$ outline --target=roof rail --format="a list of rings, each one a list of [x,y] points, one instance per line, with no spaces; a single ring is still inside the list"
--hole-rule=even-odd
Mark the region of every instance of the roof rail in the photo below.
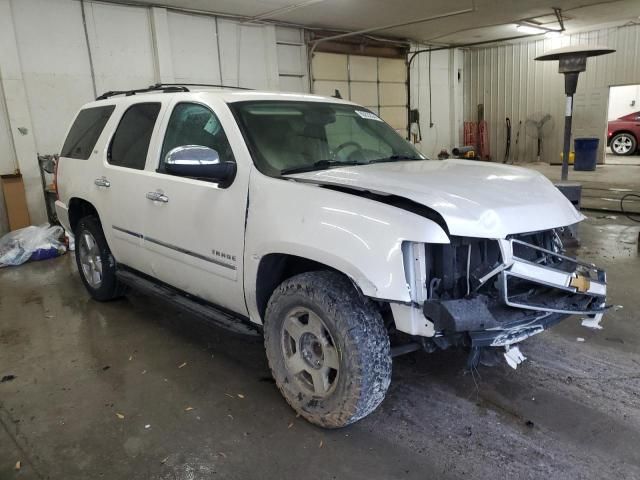
[[[223,88],[243,90],[255,90],[253,89],[244,87],[227,85],[219,84],[193,83],[163,83],[161,84],[156,84],[156,86],[178,87],[182,86],[187,87],[208,87]]]
[[[139,93],[144,93],[156,91],[160,91],[166,93],[185,92],[189,92],[188,86],[224,88],[243,90],[254,90],[249,88],[244,87],[216,84],[194,83],[157,83],[146,88],[129,90],[115,91],[108,91],[97,97],[96,100],[103,100],[114,96],[121,95],[130,96]]]
[[[139,93],[144,93],[156,91],[160,91],[165,93],[182,92],[189,92],[189,89],[185,86],[175,84],[175,85],[154,84],[146,88],[138,89],[127,90],[117,91],[109,91],[104,93],[96,98],[96,100],[103,100],[109,98],[113,96],[120,95],[130,96]]]

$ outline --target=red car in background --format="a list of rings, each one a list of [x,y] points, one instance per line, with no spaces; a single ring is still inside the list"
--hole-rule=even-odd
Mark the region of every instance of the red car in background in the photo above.
[[[608,126],[607,145],[611,147],[612,152],[616,155],[631,155],[635,153],[638,147],[638,141],[640,141],[640,112],[636,112],[621,117],[617,119],[608,122]]]

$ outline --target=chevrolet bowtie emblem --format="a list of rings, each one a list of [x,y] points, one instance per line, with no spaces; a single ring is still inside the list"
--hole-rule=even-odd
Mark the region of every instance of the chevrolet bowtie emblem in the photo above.
[[[584,276],[578,275],[578,276],[572,279],[569,285],[575,288],[576,288],[578,292],[584,293],[588,291],[590,287],[590,279]]]

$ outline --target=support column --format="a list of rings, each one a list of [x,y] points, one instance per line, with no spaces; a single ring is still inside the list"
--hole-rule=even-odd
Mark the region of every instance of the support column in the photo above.
[[[37,150],[22,71],[20,62],[10,0],[0,0],[0,58],[0,72],[1,92],[4,96],[11,136],[14,144],[18,167],[23,177],[25,187],[27,204],[32,224],[39,224],[47,221],[46,211],[37,157]]]
[[[156,70],[156,79],[161,83],[175,83],[175,78],[173,70],[172,57],[167,12],[166,8],[152,7],[150,16],[153,35],[153,43],[155,56]]]

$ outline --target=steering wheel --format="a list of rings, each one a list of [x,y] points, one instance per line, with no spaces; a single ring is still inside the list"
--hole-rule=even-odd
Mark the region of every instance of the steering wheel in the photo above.
[[[339,145],[334,151],[334,156],[337,156],[340,151],[347,147],[352,146],[357,147],[358,150],[362,150],[363,148],[360,144],[354,141],[348,141]]]

